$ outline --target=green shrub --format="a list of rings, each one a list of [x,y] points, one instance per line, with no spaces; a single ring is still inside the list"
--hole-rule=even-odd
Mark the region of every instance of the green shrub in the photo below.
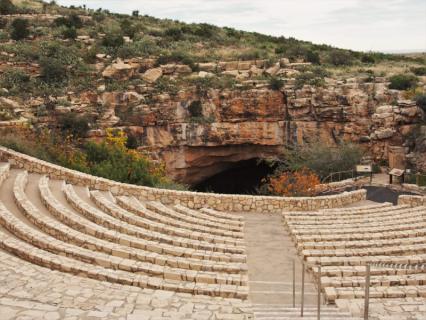
[[[16,13],[17,9],[11,0],[0,0],[0,14],[3,15],[7,15]]]
[[[369,54],[363,54],[361,58],[361,62],[367,64],[374,64],[376,61],[375,57],[373,56],[375,55]]]
[[[20,40],[24,39],[28,37],[30,33],[28,20],[19,18],[17,18],[12,21],[11,26],[11,31],[10,35],[13,40]]]
[[[181,40],[183,37],[183,33],[181,28],[175,27],[170,28],[166,29],[164,34],[168,37],[175,41]]]
[[[0,80],[1,87],[8,89],[11,94],[19,94],[28,91],[31,83],[31,79],[29,75],[20,69],[8,69],[1,75]]]
[[[68,28],[73,28],[78,29],[83,27],[83,23],[81,19],[77,14],[73,13],[66,17],[60,17],[54,20],[54,25],[57,26],[65,26]]]
[[[55,58],[43,58],[40,62],[40,71],[41,69],[40,75],[42,80],[47,83],[52,84],[60,84],[64,82],[64,81],[68,79],[68,72],[66,66],[59,60]]]
[[[135,27],[132,22],[128,19],[125,19],[120,22],[120,24],[121,30],[124,36],[127,36],[131,38],[134,38],[136,31],[137,31]]]
[[[273,90],[279,91],[284,85],[284,80],[281,79],[276,77],[271,77],[269,80],[269,87]]]
[[[75,28],[73,27],[67,27],[62,31],[62,35],[64,39],[69,39],[73,40],[76,39],[77,35],[77,32]]]
[[[324,79],[326,77],[330,75],[327,71],[320,67],[313,67],[315,68],[310,68],[303,72],[297,75],[295,79],[295,88],[297,89],[301,89],[305,85],[309,85],[317,87],[323,86],[325,84]]]
[[[78,115],[74,113],[68,113],[61,116],[58,120],[58,124],[61,131],[67,135],[71,134],[75,138],[82,138],[86,136],[89,129],[90,129],[90,124],[89,126],[90,121],[88,117],[84,115]]]
[[[108,48],[115,48],[115,49],[120,47],[123,46],[124,42],[123,35],[121,32],[119,32],[115,31],[117,32],[111,32],[106,34],[102,41],[102,45]]]
[[[426,67],[424,66],[420,66],[422,67],[414,67],[410,69],[415,75],[420,76],[426,76]]]
[[[320,64],[320,57],[319,53],[315,51],[310,50],[308,50],[305,56],[305,60],[313,64]]]
[[[330,52],[328,56],[328,60],[332,65],[339,66],[345,66],[353,64],[353,59],[352,55],[348,52],[344,50],[340,50],[336,49]]]
[[[195,100],[190,103],[188,107],[188,110],[191,117],[200,117],[203,115],[202,112],[203,111],[202,104],[200,100]]]
[[[423,110],[426,114],[426,94],[418,94],[420,95],[416,95],[415,99],[417,106]]]
[[[390,89],[401,90],[407,90],[413,88],[417,85],[418,79],[417,77],[411,74],[398,74],[393,76],[389,79],[390,81],[389,87]]]

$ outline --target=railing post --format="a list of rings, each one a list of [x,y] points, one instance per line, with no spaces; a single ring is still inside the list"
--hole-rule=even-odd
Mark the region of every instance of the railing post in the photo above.
[[[321,285],[321,265],[319,265],[318,270],[318,293],[317,310],[317,320],[320,320],[321,300]]]
[[[306,263],[302,262],[302,276],[301,293],[301,317],[303,317],[304,309],[304,294],[305,276],[305,264]]]
[[[365,288],[365,292],[364,311],[364,320],[368,320],[369,316],[369,298],[370,280],[370,266],[368,263],[366,266],[366,271]]]
[[[293,279],[293,293],[292,291],[293,295],[293,301],[292,299],[293,304],[293,308],[295,308],[295,289],[296,285],[295,274],[295,260],[293,259],[292,273]]]

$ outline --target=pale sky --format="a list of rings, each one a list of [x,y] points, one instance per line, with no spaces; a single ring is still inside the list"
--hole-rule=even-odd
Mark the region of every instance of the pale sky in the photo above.
[[[294,37],[298,39],[311,41],[318,44],[323,43],[354,50],[395,52],[406,51],[426,51],[426,0],[245,0],[94,0],[58,0],[57,3],[64,5],[84,5],[96,9],[100,7],[118,13],[130,13],[134,10],[139,10],[141,14],[146,14],[160,18],[168,18],[188,22],[205,22],[220,26],[227,26],[246,31],[254,31],[277,36]]]

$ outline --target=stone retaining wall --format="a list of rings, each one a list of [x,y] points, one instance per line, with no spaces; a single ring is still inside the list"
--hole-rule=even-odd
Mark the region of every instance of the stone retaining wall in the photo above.
[[[398,205],[410,205],[411,207],[422,206],[426,206],[426,196],[418,196],[406,195],[402,195],[398,197]]]
[[[337,195],[317,197],[302,197],[298,198],[284,197],[275,197],[240,195],[228,195],[180,191],[160,189],[131,185],[117,182],[106,179],[93,176],[56,165],[19,153],[4,147],[0,147],[0,161],[8,161],[13,167],[25,169],[29,171],[47,175],[52,179],[66,180],[68,183],[111,192],[116,195],[133,195],[143,200],[152,200],[159,201],[165,204],[179,204],[196,209],[203,207],[207,207],[221,211],[234,212],[248,212],[271,213],[281,212],[283,210],[288,210],[307,211],[340,207],[366,199],[366,190],[359,190],[351,192],[345,192]]]

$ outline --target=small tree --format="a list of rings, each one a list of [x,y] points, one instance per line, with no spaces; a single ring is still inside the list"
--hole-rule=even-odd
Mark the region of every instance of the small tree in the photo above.
[[[15,5],[10,1],[12,0],[0,0],[0,14],[2,15],[6,15],[15,13],[17,11]]]
[[[74,113],[68,113],[60,117],[58,122],[59,126],[63,133],[67,134],[71,134],[75,138],[81,138],[85,137],[90,127],[89,124],[89,117],[82,115],[78,115]]]
[[[12,20],[11,27],[11,31],[10,35],[13,40],[21,40],[27,38],[29,35],[29,25],[28,20],[19,18]]]

